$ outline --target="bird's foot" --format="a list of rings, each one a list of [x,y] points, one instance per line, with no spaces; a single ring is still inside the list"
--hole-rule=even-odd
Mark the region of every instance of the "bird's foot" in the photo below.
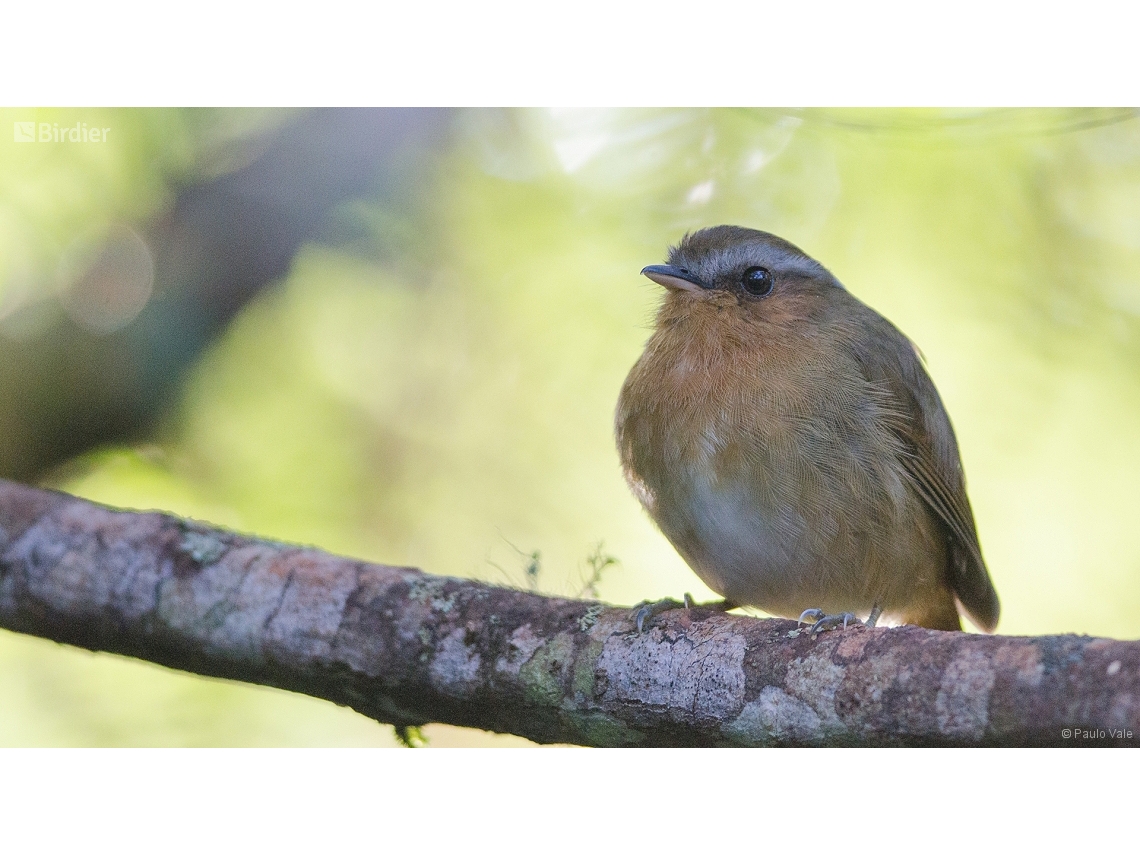
[[[690,594],[686,593],[683,602],[668,598],[654,602],[644,601],[635,606],[631,615],[636,623],[638,633],[643,633],[646,621],[659,614],[679,608],[701,608],[719,611],[729,611],[738,605],[728,600],[715,601],[704,603],[695,603]]]
[[[816,608],[804,610],[797,621],[797,628],[806,624],[812,624],[811,636],[815,636],[822,632],[840,628],[846,629],[850,624],[864,625],[863,621],[850,612],[846,612],[828,616],[823,610]]]
[[[640,635],[644,630],[645,622],[658,614],[675,609],[688,607],[688,602],[680,602],[670,598],[666,598],[655,602],[645,601],[635,606],[631,614],[636,623],[637,630]]]

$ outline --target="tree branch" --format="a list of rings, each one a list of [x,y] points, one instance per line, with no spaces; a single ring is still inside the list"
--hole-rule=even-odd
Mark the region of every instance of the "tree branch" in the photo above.
[[[162,514],[119,512],[69,496],[0,480],[0,626],[82,647],[133,656],[187,671],[279,687],[347,705],[381,722],[402,726],[439,722],[522,735],[536,741],[612,745],[1128,745],[1140,729],[1140,643],[1068,636],[1025,638],[938,632],[913,627],[835,631],[814,639],[787,620],[761,620],[694,609],[664,613],[638,635],[627,608],[549,597],[327,555],[317,550],[250,538]]]

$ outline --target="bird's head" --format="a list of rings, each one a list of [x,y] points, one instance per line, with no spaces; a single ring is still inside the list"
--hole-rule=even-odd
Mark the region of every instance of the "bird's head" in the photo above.
[[[735,310],[729,314],[769,318],[794,310],[808,298],[824,295],[829,289],[844,288],[827,269],[789,242],[766,232],[734,226],[723,225],[703,229],[686,235],[669,253],[668,264],[647,266],[640,272],[648,278],[670,290],[667,304],[679,312],[704,306]]]

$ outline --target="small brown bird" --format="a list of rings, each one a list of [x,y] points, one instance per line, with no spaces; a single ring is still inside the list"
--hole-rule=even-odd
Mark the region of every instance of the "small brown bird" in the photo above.
[[[718,226],[689,234],[669,252],[669,264],[646,267],[641,273],[667,289],[652,336],[624,384],[616,411],[616,436],[626,480],[657,525],[701,579],[726,600],[720,607],[751,605],[777,616],[817,619],[816,631],[865,617],[870,626],[883,614],[898,621],[943,630],[960,630],[959,608],[982,630],[993,631],[999,618],[999,601],[982,558],[953,430],[938,394],[910,341],[890,322],[852,296],[828,270],[793,245],[772,234],[734,226]],[[665,602],[641,612],[638,620],[670,606]]]

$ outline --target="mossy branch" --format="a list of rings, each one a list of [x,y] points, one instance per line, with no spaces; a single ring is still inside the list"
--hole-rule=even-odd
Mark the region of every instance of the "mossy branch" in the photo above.
[[[1024,638],[938,632],[916,628],[850,629],[812,637],[785,620],[762,620],[695,609],[664,613],[642,635],[636,632],[628,608],[551,597],[328,555],[317,550],[260,540],[161,514],[116,511],[66,495],[0,480],[0,626],[91,649],[133,656],[187,671],[278,687],[334,701],[405,730],[436,721],[525,736],[535,741],[606,745],[1132,745],[1140,728],[1140,643],[1071,636]]]

